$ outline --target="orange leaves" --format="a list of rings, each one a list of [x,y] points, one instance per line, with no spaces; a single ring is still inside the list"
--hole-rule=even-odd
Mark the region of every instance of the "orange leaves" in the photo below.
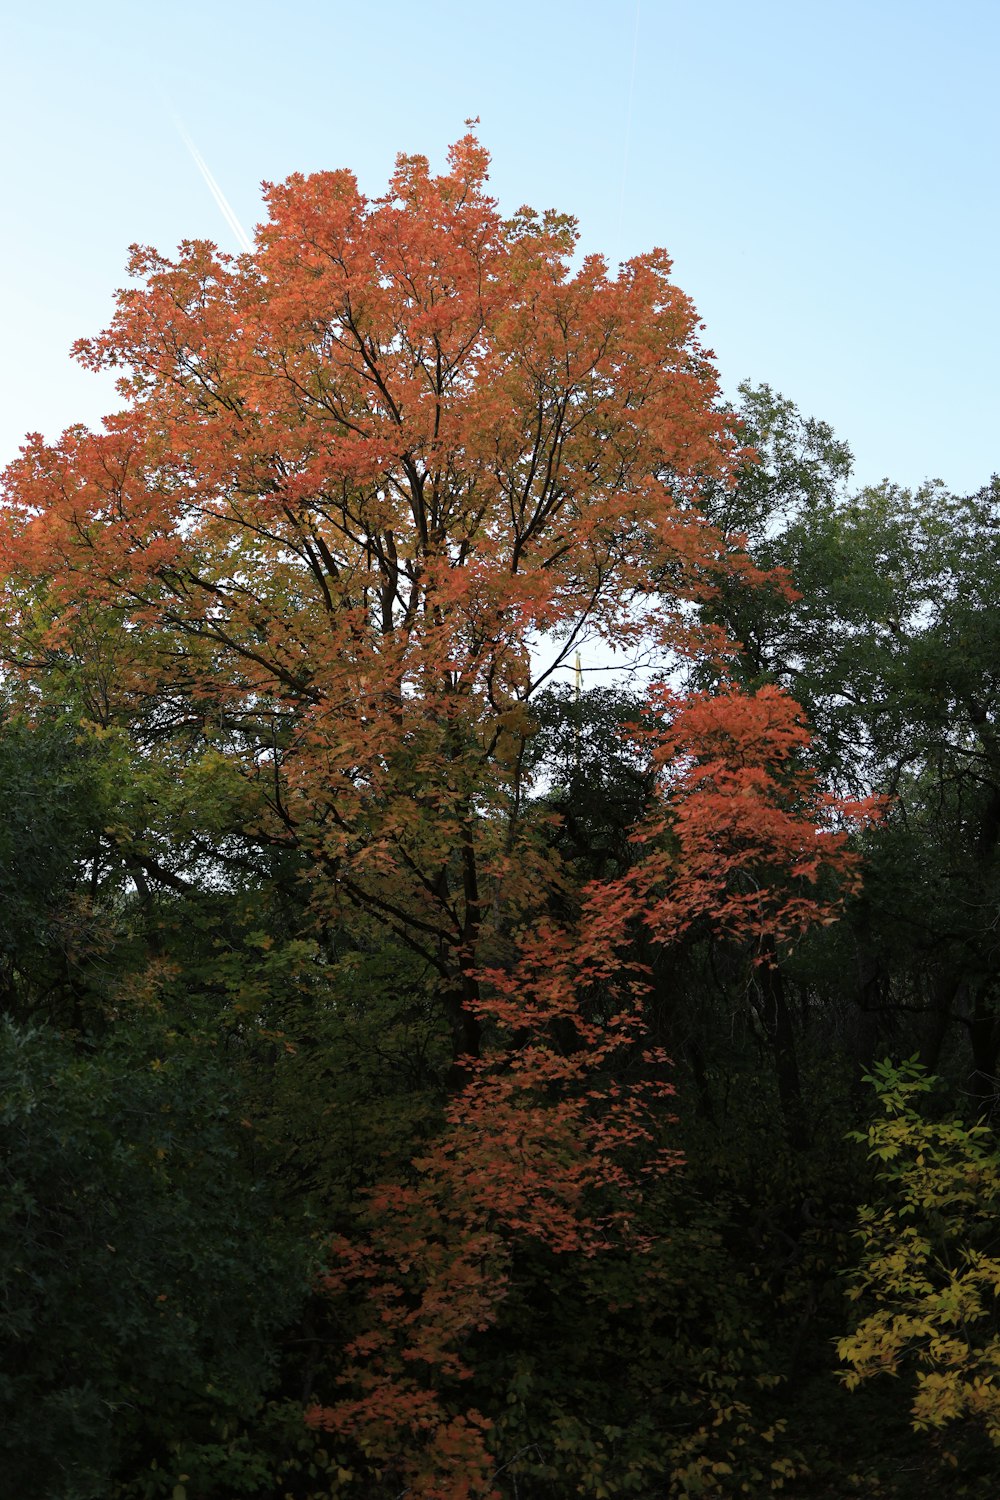
[[[491,1495],[495,1460],[486,1441],[488,1424],[476,1410],[466,1410],[462,1392],[479,1335],[493,1327],[519,1259],[531,1245],[550,1255],[592,1256],[616,1242],[640,1253],[645,1245],[631,1230],[648,1174],[672,1169],[677,1156],[662,1147],[672,1090],[663,1053],[642,1048],[642,1019],[633,994],[635,975],[608,947],[607,935],[542,928],[524,940],[522,958],[512,970],[486,972],[477,1013],[493,1023],[494,1044],[467,1068],[467,1082],[448,1104],[444,1131],[414,1160],[412,1181],[382,1185],[369,1193],[355,1239],[334,1241],[326,1285],[344,1308],[363,1306],[362,1323],[349,1342],[340,1398],[310,1416],[312,1421],[351,1438],[368,1458],[386,1464],[418,1496]],[[610,1017],[588,1016],[587,988],[598,973],[609,977],[618,970],[621,983]],[[617,1081],[627,1060],[629,1082]]]
[[[120,612],[124,628],[161,633],[162,651],[140,653],[148,694],[171,693],[192,677],[252,714],[266,701],[328,725],[327,754],[318,755],[315,733],[296,740],[281,769],[305,785],[365,776],[373,739],[399,745],[432,703],[449,722],[448,743],[423,780],[448,780],[451,762],[476,746],[479,806],[504,807],[516,761],[499,720],[532,692],[529,640],[590,622],[607,635],[627,630],[636,598],[672,633],[651,580],[671,558],[690,586],[713,543],[687,502],[699,474],[726,470],[728,445],[713,406],[715,376],[697,341],[697,318],[660,252],[634,260],[614,279],[597,256],[571,266],[574,237],[568,218],[524,212],[506,222],[485,190],[488,156],[472,133],[453,146],[446,173],[434,177],[423,157],[401,157],[384,197],[367,201],[349,171],[297,176],[267,190],[269,213],[254,254],[232,261],[201,240],[184,243],[174,259],[135,247],[129,269],[143,284],[120,293],[111,328],[76,347],[84,363],[121,369],[130,410],[102,436],[74,433],[50,450],[40,444],[7,474],[4,555],[9,579],[47,574],[61,598],[91,597]],[[326,819],[330,859],[342,861],[366,842],[373,805],[356,798],[349,820]],[[358,683],[372,684],[360,720]]]
[[[121,624],[122,671],[109,686],[115,712],[127,720],[141,691],[147,701],[199,691],[260,736],[244,760],[248,777],[268,766],[269,837],[306,844],[327,875],[326,898],[391,910],[394,929],[451,977],[476,961],[482,926],[520,857],[497,833],[524,793],[518,781],[530,695],[550,664],[531,650],[586,628],[618,640],[647,628],[670,650],[681,641],[677,610],[659,591],[695,597],[719,544],[690,503],[702,473],[727,471],[729,444],[714,406],[715,381],[689,300],[671,283],[664,253],[635,258],[613,279],[599,256],[573,266],[574,231],[568,218],[523,212],[506,222],[485,190],[488,156],[471,133],[455,145],[441,177],[420,157],[401,157],[385,196],[368,201],[347,171],[293,177],[267,191],[269,213],[254,254],[232,261],[201,241],[184,243],[174,259],[136,248],[130,270],[144,283],[120,294],[111,328],[77,347],[85,363],[122,369],[129,408],[103,435],[69,434],[53,449],[40,444],[7,474],[4,550],[9,600],[44,574],[67,658],[77,638],[68,605],[85,597]]]
[[[340,1400],[307,1412],[309,1423],[352,1437],[369,1464],[398,1473],[426,1500],[461,1494],[489,1495],[492,1463],[484,1438],[490,1424],[474,1409],[456,1411],[444,1391],[471,1373],[461,1353],[472,1335],[489,1325],[505,1291],[506,1262],[497,1235],[471,1221],[450,1184],[427,1174],[417,1187],[375,1190],[367,1208],[369,1235],[362,1249],[342,1239],[331,1245],[331,1269],[325,1283],[334,1294],[363,1286],[367,1319],[347,1346]]]
[[[626,882],[645,906],[643,920],[659,942],[674,939],[698,919],[707,920],[715,931],[732,937],[787,940],[834,912],[845,894],[858,886],[858,859],[847,848],[847,830],[879,815],[875,803],[841,803],[822,794],[802,754],[810,741],[800,708],[782,690],[769,685],[752,695],[731,687],[715,695],[699,694],[680,701],[663,689],[655,696],[666,723],[643,734],[660,774],[660,808],[633,837],[644,847],[643,858]],[[836,878],[822,888],[823,877]]]
[[[743,767],[773,768],[810,743],[801,708],[779,688],[768,685],[751,695],[732,688],[718,694],[698,694],[679,699],[664,687],[654,689],[650,698],[668,717],[662,730],[654,733],[654,758],[661,767],[686,756],[696,756],[700,768],[699,779],[719,773],[727,775]]]

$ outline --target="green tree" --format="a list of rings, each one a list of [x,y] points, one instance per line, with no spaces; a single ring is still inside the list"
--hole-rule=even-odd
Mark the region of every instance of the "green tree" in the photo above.
[[[189,1484],[191,1496],[271,1495],[273,1459],[246,1437],[276,1379],[277,1337],[306,1301],[307,1242],[274,1220],[273,1197],[248,1151],[237,1078],[219,1047],[137,1019],[95,1047],[6,1021],[0,1029],[0,1278],[5,1290],[0,1312],[0,1390],[4,1415],[0,1437],[0,1467],[8,1493],[57,1500],[107,1500],[112,1494],[152,1500]]]
[[[46,1016],[64,1023],[82,1024],[88,1007],[88,969],[103,943],[95,919],[95,897],[102,883],[100,870],[102,826],[109,815],[109,804],[92,744],[68,718],[52,712],[33,724],[11,715],[0,722],[0,781],[4,792],[0,808],[0,1011],[15,1019]]]
[[[750,552],[763,567],[785,570],[795,591],[748,589],[735,578],[724,579],[703,612],[707,622],[723,625],[743,643],[732,668],[746,683],[779,682],[803,705],[814,732],[814,754],[832,791],[885,798],[885,818],[865,835],[866,886],[840,931],[809,939],[797,967],[784,965],[783,981],[825,992],[822,1007],[860,1059],[869,1064],[879,1045],[918,1044],[925,1063],[960,1068],[987,1110],[994,1095],[1000,1046],[993,927],[1000,888],[1000,763],[997,617],[1000,604],[1000,480],[965,498],[934,482],[911,493],[887,482],[855,493],[848,488],[850,452],[824,424],[807,420],[768,387],[744,387],[739,413],[759,459],[744,466],[733,492],[713,491],[712,512],[726,531],[746,534]]]

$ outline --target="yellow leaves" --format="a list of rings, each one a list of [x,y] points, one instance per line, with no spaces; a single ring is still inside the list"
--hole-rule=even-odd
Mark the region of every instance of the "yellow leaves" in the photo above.
[[[888,1117],[869,1128],[867,1140],[871,1157],[886,1164],[882,1176],[889,1200],[881,1210],[862,1209],[857,1233],[863,1250],[848,1296],[876,1306],[838,1346],[839,1357],[852,1367],[843,1377],[849,1390],[875,1375],[915,1371],[917,1386],[911,1409],[916,1430],[938,1429],[954,1421],[969,1420],[983,1427],[991,1441],[1000,1445],[1000,1395],[995,1384],[1000,1368],[1000,1329],[996,1309],[1000,1261],[992,1255],[993,1227],[1000,1203],[1000,1154],[987,1151],[983,1128],[957,1120],[924,1121],[912,1101],[929,1086],[913,1059],[896,1069],[880,1064],[873,1079]]]
[[[880,1160],[885,1161],[889,1161],[899,1156],[900,1152],[900,1146],[893,1141],[883,1142],[874,1146],[871,1154]]]
[[[998,1440],[994,1434],[1000,1421],[1000,1391],[993,1385],[991,1377],[974,1377],[966,1381],[949,1373],[921,1372],[918,1376],[918,1389],[912,1405],[913,1424],[916,1431],[938,1429],[966,1415],[983,1424],[994,1442]]]

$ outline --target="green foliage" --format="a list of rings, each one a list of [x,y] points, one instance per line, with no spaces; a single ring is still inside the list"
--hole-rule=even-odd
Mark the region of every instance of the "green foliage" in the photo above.
[[[652,786],[651,767],[628,737],[627,725],[642,721],[645,703],[637,696],[612,688],[592,689],[577,696],[571,688],[549,688],[532,701],[531,716],[537,730],[528,742],[526,766],[548,784],[541,803],[558,816],[554,845],[569,860],[579,879],[608,877],[627,867],[635,855],[627,837],[648,807]]]
[[[99,761],[86,737],[64,718],[44,717],[35,726],[13,717],[0,724],[0,916],[0,1010],[14,1017],[79,1010],[86,989],[84,977],[89,958],[102,946],[93,911],[90,883],[108,801],[102,789]]]
[[[781,1412],[780,1381],[766,1299],[761,1296],[756,1268],[743,1262],[727,1233],[725,1206],[705,1201],[692,1186],[679,1179],[657,1190],[644,1209],[642,1230],[650,1239],[645,1252],[602,1256],[574,1268],[547,1256],[518,1263],[513,1276],[515,1290],[491,1344],[477,1362],[485,1406],[496,1422],[493,1437],[498,1466],[508,1466],[523,1497],[615,1496],[771,1494],[802,1472],[802,1456],[787,1436]]]
[[[281,1191],[313,1205],[328,1227],[353,1213],[359,1191],[388,1174],[405,1172],[412,1156],[440,1125],[443,1096],[442,1080],[450,1060],[449,1037],[424,966],[408,951],[390,944],[367,950],[358,946],[327,957],[316,944],[300,940],[266,951],[257,972],[266,977],[270,999],[257,1013],[271,1017],[275,1049],[273,1065],[252,1068],[249,1084],[258,1134],[278,1168]],[[247,963],[237,955],[236,968],[246,983]]]
[[[967,1123],[955,1115],[927,1118],[926,1099],[938,1083],[913,1058],[901,1064],[881,1063],[869,1078],[885,1114],[853,1138],[866,1144],[883,1186],[880,1202],[860,1208],[860,1262],[850,1281],[850,1295],[865,1313],[852,1334],[839,1340],[838,1353],[852,1368],[845,1378],[851,1389],[878,1374],[913,1376],[912,1419],[918,1432],[958,1423],[980,1429],[995,1446],[1000,1446],[1000,1258],[997,1254],[996,1227],[1000,1205],[1000,1152],[991,1126]]]
[[[72,1043],[50,1031],[5,1024],[0,1032],[0,1125],[3,1181],[0,1193],[0,1279],[6,1291],[0,1313],[0,1389],[6,1416],[1,1437],[2,1467],[13,1494],[44,1494],[48,1500],[103,1500],[112,1493],[140,1497],[169,1495],[182,1472],[190,1476],[191,1496],[257,1492],[249,1478],[260,1456],[227,1449],[225,1434],[256,1409],[273,1374],[274,1339],[306,1295],[306,1259],[274,1221],[263,1182],[252,1171],[242,1144],[241,1103],[231,1070],[213,1045],[133,1021],[116,1029],[99,1047]],[[135,1478],[118,1489],[122,1472]]]

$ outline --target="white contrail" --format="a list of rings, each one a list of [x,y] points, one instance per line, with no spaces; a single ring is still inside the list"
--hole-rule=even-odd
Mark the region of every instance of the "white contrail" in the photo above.
[[[227,223],[246,253],[254,249],[253,243],[243,227],[197,148],[180,121],[175,118],[174,122],[179,133]]]

